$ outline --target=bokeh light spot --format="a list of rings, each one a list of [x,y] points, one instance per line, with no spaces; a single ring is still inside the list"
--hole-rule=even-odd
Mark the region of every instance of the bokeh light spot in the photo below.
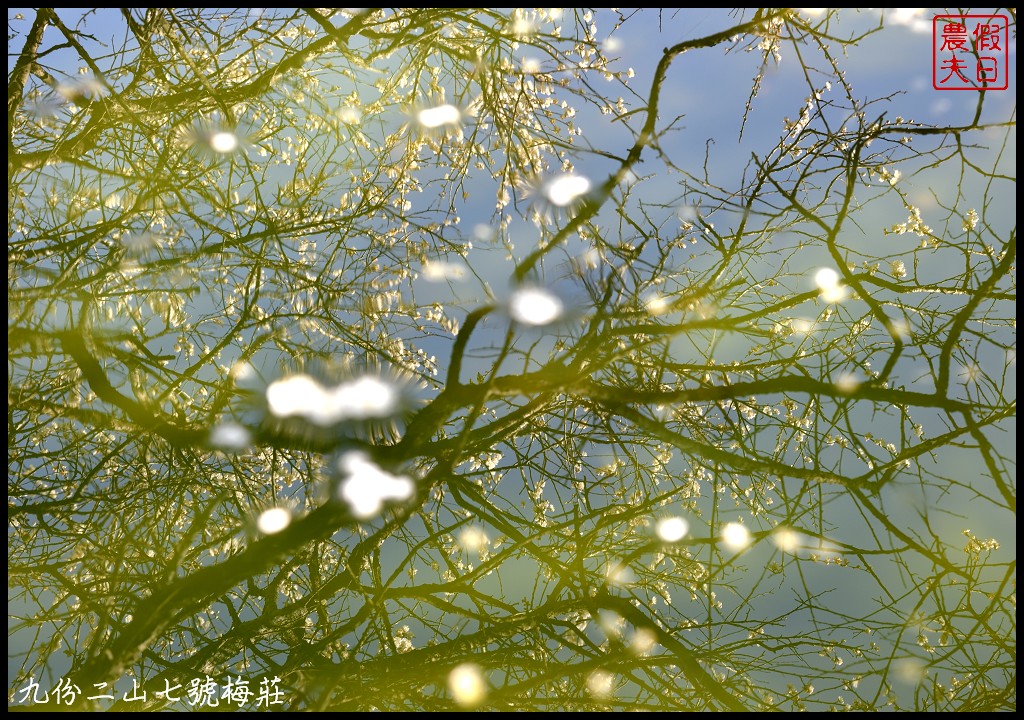
[[[461,120],[461,112],[455,106],[448,104],[445,104],[431,108],[420,110],[417,114],[417,120],[422,127],[429,129],[435,129],[447,125],[457,125]]]
[[[740,551],[747,547],[751,541],[751,535],[748,529],[740,523],[736,522],[731,522],[723,526],[721,530],[721,536],[723,541],[727,547],[734,551]]]
[[[340,496],[348,505],[352,514],[357,518],[366,519],[374,517],[380,513],[386,500],[406,500],[413,496],[415,488],[413,481],[405,476],[397,476],[389,473],[370,460],[369,456],[361,451],[350,451],[342,455],[338,461],[338,468],[345,477],[340,484]]]
[[[546,325],[558,319],[563,313],[564,308],[560,299],[548,291],[537,288],[523,288],[516,291],[513,295],[510,302],[509,311],[512,318],[518,322],[529,325],[538,326]]]
[[[657,643],[657,634],[652,630],[648,628],[638,628],[634,633],[630,643],[630,648],[632,652],[638,655],[645,655],[651,651]]]
[[[362,118],[361,112],[356,107],[344,107],[338,111],[338,116],[341,122],[348,125],[356,125],[360,123]]]
[[[815,283],[820,290],[824,290],[838,285],[839,281],[839,275],[833,268],[820,268],[815,274]]]
[[[854,375],[850,373],[843,373],[838,376],[834,383],[835,388],[841,393],[846,394],[852,394],[858,389],[861,383],[859,379]]]
[[[776,530],[772,535],[772,539],[778,548],[783,552],[794,554],[799,547],[800,543],[799,535],[791,529],[782,527]]]
[[[597,699],[604,699],[610,697],[613,691],[614,675],[604,670],[594,670],[588,675],[586,683],[587,689],[591,696]]]
[[[589,191],[592,183],[585,177],[571,174],[564,174],[545,183],[543,190],[545,196],[549,202],[558,207],[566,207],[572,204]]]
[[[210,439],[210,443],[213,447],[224,450],[237,451],[243,450],[248,447],[251,441],[251,434],[245,427],[233,422],[226,422],[215,427],[211,432]]]
[[[821,298],[828,303],[837,303],[842,301],[847,296],[847,288],[840,281],[840,276],[837,271],[831,268],[826,267],[818,270],[815,274],[814,281],[819,290]]]
[[[464,266],[442,261],[428,261],[423,264],[421,274],[425,280],[433,282],[438,282],[446,280],[460,280],[466,278],[466,270]]]
[[[233,133],[226,131],[219,131],[212,134],[209,139],[210,148],[216,152],[224,154],[234,151],[238,146],[238,139]]]
[[[308,375],[298,374],[271,383],[266,389],[266,398],[269,411],[277,417],[299,416],[323,428],[342,421],[389,417],[398,409],[400,392],[394,385],[372,375],[365,375],[328,389]]]
[[[487,684],[482,670],[478,665],[471,663],[463,663],[453,668],[448,675],[448,687],[451,694],[456,703],[463,707],[470,708],[478,706],[487,696]]]
[[[260,532],[267,535],[279,533],[288,527],[291,521],[291,514],[287,509],[279,507],[274,507],[263,511],[259,516],[257,520],[257,527]]]
[[[656,528],[656,534],[662,541],[669,542],[677,542],[687,535],[689,528],[688,522],[684,518],[678,517],[667,517],[658,521]]]

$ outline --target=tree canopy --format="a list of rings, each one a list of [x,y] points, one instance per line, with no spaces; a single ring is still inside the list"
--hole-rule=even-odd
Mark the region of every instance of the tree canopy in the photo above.
[[[94,709],[513,710],[1015,710],[1015,91],[928,92],[953,109],[934,113],[864,73],[883,64],[881,39],[914,38],[928,62],[929,40],[887,12],[801,10],[183,9],[9,10],[8,159],[9,706]],[[984,12],[1006,19],[1015,48],[1015,11]]]

